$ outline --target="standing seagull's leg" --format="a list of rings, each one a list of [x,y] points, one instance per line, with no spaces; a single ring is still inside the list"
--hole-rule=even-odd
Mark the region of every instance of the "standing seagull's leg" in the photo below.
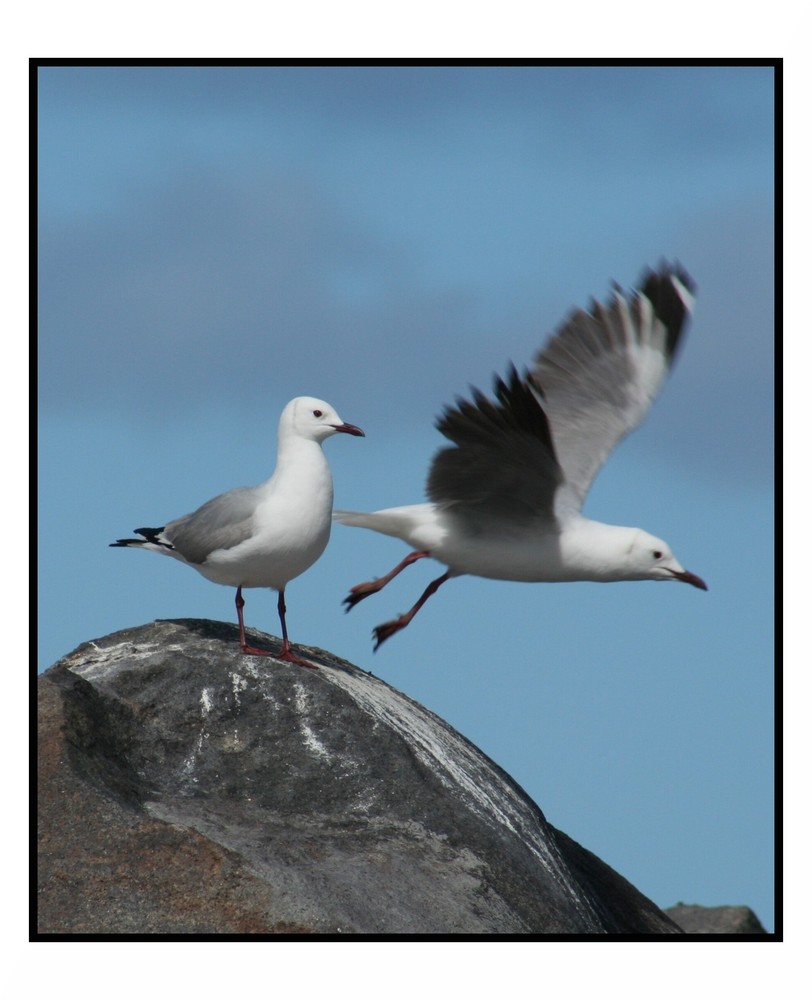
[[[285,616],[286,610],[284,598],[284,588],[279,590],[278,605],[278,611],[281,624],[283,643],[281,652],[273,658],[297,664],[313,669],[317,669],[316,665],[311,663],[295,654],[292,650],[288,639]]]
[[[352,587],[349,594],[342,603],[346,605],[347,612],[363,599],[380,590],[405,568],[419,559],[431,556],[428,551],[413,551],[408,555],[389,573],[383,577],[367,582]]]
[[[245,602],[241,594],[242,587],[237,587],[235,602],[238,616],[240,636],[240,648],[242,653],[249,655],[268,656],[272,656],[270,651],[259,649],[248,645],[246,638],[243,617],[243,609]]]
[[[385,623],[373,629],[373,634],[376,640],[374,649],[377,650],[381,643],[398,631],[406,627],[430,596],[445,582],[450,578],[450,570],[430,583],[414,606],[406,613],[395,619]]]

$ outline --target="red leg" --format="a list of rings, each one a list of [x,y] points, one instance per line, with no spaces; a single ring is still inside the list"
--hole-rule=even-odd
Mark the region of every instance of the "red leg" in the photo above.
[[[379,591],[404,569],[419,559],[431,556],[428,551],[413,551],[408,555],[389,573],[383,577],[367,582],[352,587],[349,594],[342,603],[346,605],[347,612],[363,599]]]
[[[272,657],[271,651],[256,648],[249,645],[246,639],[243,616],[243,609],[245,602],[242,596],[241,586],[237,588],[235,603],[237,610],[240,635],[240,649],[243,654]]]
[[[286,631],[285,617],[284,592],[280,590],[278,605],[283,635],[283,645],[280,654],[275,654],[270,651],[248,645],[246,638],[242,610],[245,603],[241,593],[242,587],[237,587],[236,603],[240,633],[240,649],[243,654],[268,657],[288,662],[296,663],[312,669],[317,669],[314,665],[299,657],[291,650]]]
[[[375,639],[375,651],[387,639],[407,626],[429,597],[437,591],[441,585],[450,578],[450,570],[430,583],[414,606],[406,613],[395,619],[376,627],[373,631]]]
[[[278,608],[282,631],[283,643],[281,652],[274,656],[275,659],[293,663],[312,669],[317,669],[316,665],[298,656],[292,649],[288,639],[285,619],[286,609],[284,598],[284,588],[279,591]]]

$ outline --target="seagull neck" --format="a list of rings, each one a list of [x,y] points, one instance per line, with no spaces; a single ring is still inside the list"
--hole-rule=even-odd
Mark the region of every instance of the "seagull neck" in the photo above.
[[[622,569],[638,529],[603,523],[578,516],[561,535],[559,542],[566,564],[577,568],[577,578],[602,582],[626,578]]]
[[[320,443],[308,439],[287,437],[283,440],[280,435],[277,455],[276,476],[291,474],[300,478],[306,474],[308,470],[321,477],[330,477],[328,464]]]

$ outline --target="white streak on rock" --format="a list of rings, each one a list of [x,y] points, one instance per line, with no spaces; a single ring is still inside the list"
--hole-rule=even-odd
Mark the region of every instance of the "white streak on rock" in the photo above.
[[[538,860],[564,886],[581,909],[583,903],[569,884],[561,857],[549,848],[536,827],[527,825],[527,804],[512,789],[482,781],[483,770],[487,762],[476,748],[440,719],[373,676],[361,676],[338,670],[324,670],[321,676],[347,692],[363,710],[403,737],[421,760],[448,789],[463,792],[474,810],[488,819],[496,821],[521,838]]]
[[[195,745],[190,753],[185,759],[182,766],[184,772],[192,777],[196,783],[197,779],[193,774],[198,759],[202,753],[210,735],[207,729],[207,721],[213,707],[213,688],[204,687],[201,691],[200,700],[200,709],[202,722]]]
[[[305,743],[310,751],[325,759],[330,759],[330,753],[313,731],[309,724],[307,698],[305,690],[300,684],[295,684],[295,705],[302,734]]]

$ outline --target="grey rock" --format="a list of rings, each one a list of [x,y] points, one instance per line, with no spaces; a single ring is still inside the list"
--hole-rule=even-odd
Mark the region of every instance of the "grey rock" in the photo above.
[[[379,679],[319,649],[296,647],[320,666],[317,670],[239,654],[236,627],[200,620],[175,620],[129,629],[83,644],[39,678],[39,934],[679,934],[679,927],[616,872],[547,822],[537,806],[508,775],[442,720]],[[256,632],[251,641],[275,649],[279,641]]]
[[[768,934],[754,912],[748,906],[723,906],[709,907],[700,905],[679,903],[665,911],[686,933],[695,934]]]

